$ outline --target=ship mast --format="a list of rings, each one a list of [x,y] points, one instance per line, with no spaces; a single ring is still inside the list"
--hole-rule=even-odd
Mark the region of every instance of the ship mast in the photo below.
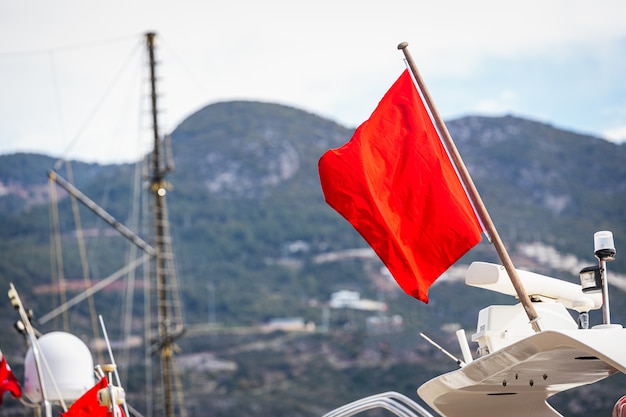
[[[149,183],[153,200],[154,244],[156,251],[154,258],[155,278],[151,283],[156,293],[156,312],[145,319],[149,320],[156,319],[156,323],[150,323],[148,328],[156,327],[157,335],[153,351],[160,358],[160,386],[152,397],[155,402],[153,411],[155,416],[172,417],[187,417],[181,382],[175,355],[178,348],[175,342],[183,333],[182,315],[172,249],[166,200],[168,185],[165,177],[171,168],[162,162],[165,158],[162,151],[163,143],[159,132],[156,84],[155,33],[146,33],[146,39],[149,57],[153,138],[154,144],[150,162]]]

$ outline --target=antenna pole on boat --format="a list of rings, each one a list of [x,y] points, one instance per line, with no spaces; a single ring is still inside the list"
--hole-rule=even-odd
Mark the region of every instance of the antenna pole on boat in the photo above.
[[[603,307],[603,317],[604,325],[611,326],[610,307],[609,303],[608,278],[606,267],[607,261],[614,261],[616,252],[612,232],[604,230],[603,231],[599,231],[594,234],[594,254],[599,261],[599,268],[601,276]]]
[[[456,168],[481,221],[496,250],[511,281],[518,297],[525,310],[533,329],[538,333],[542,330],[539,321],[539,317],[522,283],[501,239],[461,157],[448,131],[432,100],[423,80],[411,55],[408,50],[408,42],[402,42],[397,47],[403,52],[409,67],[417,83],[426,104],[435,122],[437,128]]]
[[[466,366],[466,363],[462,360],[456,357],[435,342],[427,336],[424,333],[420,332],[420,336],[451,359],[455,361],[460,367],[462,367]]]
[[[45,358],[41,352],[34,329],[23,305],[19,295],[12,282],[10,283],[10,287],[8,294],[12,306],[17,310],[24,328],[31,349],[32,349],[37,375],[39,385],[41,393],[43,406],[44,407],[45,417],[52,417],[52,410],[45,382],[44,370],[45,364]],[[64,402],[62,402],[63,411],[67,411],[67,408]]]

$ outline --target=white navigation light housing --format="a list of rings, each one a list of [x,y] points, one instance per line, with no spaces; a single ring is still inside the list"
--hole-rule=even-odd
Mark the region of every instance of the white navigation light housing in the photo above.
[[[40,337],[37,341],[39,355],[44,357],[47,365],[41,364],[40,368],[43,373],[43,380],[47,401],[72,401],[77,399],[90,388],[94,385],[94,367],[91,353],[83,341],[71,334],[64,332],[51,332]],[[33,402],[39,403],[44,400],[32,345],[26,353],[24,368],[24,395]],[[54,380],[58,391],[55,388]]]
[[[612,232],[608,231],[599,231],[594,234],[594,253],[597,258],[602,260],[609,261],[614,260],[616,252]]]
[[[590,266],[582,269],[579,274],[581,284],[583,293],[593,293],[602,291],[602,276],[601,271],[599,266]]]

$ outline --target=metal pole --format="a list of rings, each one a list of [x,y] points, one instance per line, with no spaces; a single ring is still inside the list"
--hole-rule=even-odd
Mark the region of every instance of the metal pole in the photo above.
[[[599,261],[600,271],[602,278],[602,287],[603,309],[603,320],[604,324],[609,325],[611,324],[610,309],[609,301],[608,284],[608,278],[606,268],[606,262],[602,257]]]
[[[173,350],[170,345],[170,338],[168,326],[169,320],[166,304],[166,285],[163,240],[163,200],[166,196],[158,193],[162,186],[163,179],[160,167],[160,138],[157,115],[158,111],[157,103],[154,46],[155,33],[146,33],[149,58],[151,93],[153,136],[151,192],[153,193],[155,207],[156,265],[157,313],[159,342],[161,359],[161,367],[165,413],[166,417],[173,417],[172,391],[170,369],[170,361]]]
[[[160,354],[164,409],[165,417],[173,417],[177,411],[183,417],[187,414],[182,398],[182,392],[178,390],[174,393],[174,389],[178,384],[177,375],[174,370],[176,362],[174,356],[176,347],[174,340],[183,333],[172,334],[171,327],[174,317],[170,316],[168,295],[172,284],[168,280],[166,266],[170,261],[168,252],[169,236],[166,232],[167,213],[166,198],[166,192],[167,184],[165,178],[168,169],[162,169],[161,141],[158,123],[158,113],[155,70],[156,64],[154,46],[155,33],[147,33],[146,36],[149,58],[151,93],[153,133],[154,146],[152,154],[151,190],[154,200],[155,246],[157,307],[158,347]],[[178,407],[175,406],[175,399],[179,402]]]
[[[154,256],[156,252],[154,248],[147,243],[110,214],[94,202],[73,185],[53,170],[48,170],[48,176],[49,178],[68,192],[119,232],[148,255]]]

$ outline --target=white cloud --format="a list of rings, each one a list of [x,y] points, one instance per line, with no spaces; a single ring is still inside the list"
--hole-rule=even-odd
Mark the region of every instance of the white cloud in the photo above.
[[[615,127],[603,131],[602,133],[604,137],[613,142],[618,143],[622,143],[626,142],[626,125],[623,126]]]
[[[510,112],[515,108],[518,100],[518,96],[517,93],[511,90],[502,90],[495,97],[483,99],[480,99],[471,110],[475,112],[498,115]]]

